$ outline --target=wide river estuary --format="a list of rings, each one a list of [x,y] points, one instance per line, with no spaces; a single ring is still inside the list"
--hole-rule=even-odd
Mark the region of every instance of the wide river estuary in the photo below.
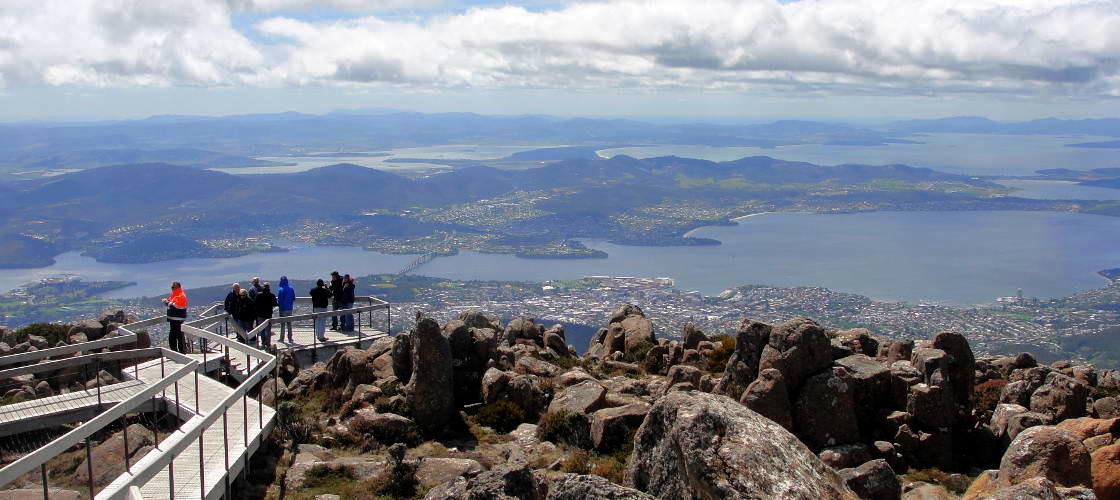
[[[740,219],[738,226],[704,227],[691,234],[723,241],[721,246],[683,247],[632,247],[591,240],[584,243],[609,254],[607,259],[541,260],[473,253],[434,259],[415,273],[462,280],[530,280],[571,279],[592,275],[672,277],[680,288],[712,295],[738,285],[821,286],[883,300],[928,301],[958,305],[984,304],[1000,296],[1014,295],[1019,287],[1027,297],[1051,298],[1099,287],[1106,283],[1095,271],[1120,265],[1120,218],[1067,213],[982,211],[978,212],[886,212],[828,215],[793,213],[767,214]],[[74,273],[88,280],[133,280],[137,285],[112,292],[113,298],[161,294],[172,280],[182,281],[188,288],[240,281],[258,275],[274,281],[282,274],[301,279],[323,277],[335,269],[358,276],[399,271],[413,256],[385,255],[356,248],[296,246],[291,252],[253,255],[226,259],[192,259],[129,265],[99,263],[73,252],[59,256],[55,265],[41,269],[0,271],[0,287],[6,290],[45,277]]]

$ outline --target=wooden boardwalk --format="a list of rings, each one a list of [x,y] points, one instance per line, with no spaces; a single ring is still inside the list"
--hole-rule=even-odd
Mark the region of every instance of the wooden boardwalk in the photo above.
[[[0,436],[4,436],[84,420],[82,413],[97,409],[99,401],[98,390],[93,388],[28,401],[0,406]],[[146,381],[128,380],[120,383],[103,386],[100,390],[100,401],[102,405],[110,405],[126,400],[146,388]]]

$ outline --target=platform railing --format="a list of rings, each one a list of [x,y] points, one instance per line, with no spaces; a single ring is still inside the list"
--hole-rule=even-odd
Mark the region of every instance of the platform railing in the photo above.
[[[206,469],[203,434],[221,418],[224,449],[223,476],[220,484],[224,484],[223,496],[229,499],[231,471],[240,467],[247,470],[251,444],[248,433],[249,423],[248,393],[271,373],[276,374],[277,365],[275,356],[263,351],[196,326],[214,318],[210,317],[183,324],[184,334],[189,334],[205,342],[219,345],[225,353],[236,351],[245,355],[247,362],[253,359],[257,361],[255,366],[247,366],[248,376],[213,408],[206,411],[199,406],[197,395],[195,412],[198,416],[189,420],[177,433],[167,439],[159,453],[151,452],[138,462],[134,472],[122,476],[99,494],[97,499],[138,499],[143,498],[138,488],[147,483],[166,467],[169,475],[168,487],[170,499],[175,496],[174,461],[188,447],[198,443],[200,461],[198,468],[200,498],[208,498],[211,493],[205,477]],[[228,419],[229,409],[240,401],[242,405],[244,454],[239,464],[236,458],[232,466],[229,459],[229,444]],[[264,431],[263,402],[257,394],[258,430]]]
[[[89,355],[5,370],[2,374],[29,374],[87,363],[96,360],[111,360],[158,357],[162,360],[169,359],[183,365],[152,383],[147,383],[144,389],[125,400],[100,410],[99,414],[56,439],[0,469],[0,487],[7,485],[24,475],[39,469],[44,497],[49,499],[49,476],[46,469],[46,462],[84,441],[87,457],[89,498],[94,498],[93,469],[95,465],[90,458],[90,437],[145,404],[152,403],[152,412],[157,410],[155,403],[162,392],[173,386],[177,389],[179,381],[193,372],[197,375],[198,363],[184,355],[163,348],[150,348]],[[125,433],[124,460],[127,471],[133,467],[129,464],[127,430]],[[156,438],[156,449],[151,453],[156,453],[160,444]],[[102,406],[99,396],[98,405]]]

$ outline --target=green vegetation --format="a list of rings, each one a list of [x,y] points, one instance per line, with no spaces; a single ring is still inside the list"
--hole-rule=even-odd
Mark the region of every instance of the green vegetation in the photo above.
[[[730,357],[735,350],[736,346],[736,338],[726,335],[718,335],[711,338],[711,341],[718,343],[716,348],[711,351],[706,359],[704,369],[714,374],[723,373]]]
[[[85,281],[77,279],[51,279],[26,285],[11,292],[0,294],[0,317],[7,325],[15,327],[40,322],[62,322],[98,316],[102,312],[109,309],[120,308],[120,302],[114,300],[101,298],[96,295],[132,285],[134,283],[115,281]]]
[[[537,435],[539,439],[586,449],[591,447],[589,432],[590,426],[585,416],[562,410],[561,411],[545,413],[538,423]]]
[[[69,327],[64,325],[49,323],[35,323],[24,327],[16,331],[9,338],[16,343],[21,343],[27,341],[30,336],[37,336],[45,338],[48,344],[54,345],[61,340],[64,340],[69,332]]]
[[[519,405],[514,402],[507,400],[499,400],[492,403],[484,405],[480,408],[474,419],[477,424],[491,428],[499,432],[506,433],[510,432],[520,424],[526,421],[526,413]]]
[[[653,344],[647,341],[643,341],[635,345],[624,357],[624,361],[631,363],[639,363],[645,359],[648,353],[654,346]]]

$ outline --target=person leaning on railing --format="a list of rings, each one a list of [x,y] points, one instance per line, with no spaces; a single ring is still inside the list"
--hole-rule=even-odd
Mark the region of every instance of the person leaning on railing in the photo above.
[[[278,305],[276,296],[271,291],[270,283],[264,282],[262,291],[258,292],[254,299],[256,307],[258,325],[265,325],[258,333],[261,348],[267,350],[271,347],[271,319],[273,315],[274,308]]]
[[[169,341],[169,347],[173,350],[180,353],[186,353],[186,346],[183,335],[182,326],[187,317],[187,310],[188,304],[187,297],[180,283],[176,281],[171,284],[171,295],[163,300],[163,303],[167,305],[167,310],[166,314],[170,326]]]
[[[350,309],[354,307],[355,299],[356,284],[353,278],[347,273],[343,279],[342,300],[343,298],[343,309]],[[342,316],[342,321],[341,330],[345,332],[351,332],[355,330],[354,317],[352,313],[348,313]]]
[[[338,271],[333,271],[331,274],[330,289],[331,295],[333,298],[332,308],[336,311],[344,308],[343,295],[343,290],[344,282],[342,277]],[[330,329],[333,331],[339,330],[339,316],[336,315],[331,318],[332,325]]]

